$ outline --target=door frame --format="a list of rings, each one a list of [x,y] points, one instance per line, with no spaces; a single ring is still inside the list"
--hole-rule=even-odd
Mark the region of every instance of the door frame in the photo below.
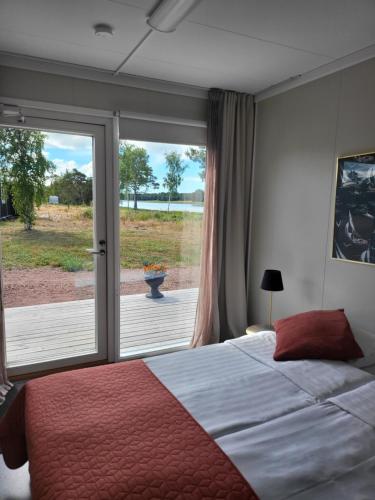
[[[95,153],[97,160],[96,170],[95,198],[100,191],[96,206],[97,218],[97,234],[95,235],[96,243],[101,239],[106,239],[106,257],[95,257],[103,260],[102,267],[98,261],[100,277],[96,289],[96,316],[96,329],[98,352],[94,354],[84,355],[9,368],[8,372],[9,376],[13,376],[67,367],[73,367],[80,364],[99,361],[116,361],[116,349],[119,327],[119,284],[118,225],[118,203],[119,197],[117,192],[118,180],[118,157],[115,153],[118,142],[118,118],[91,114],[69,113],[22,106],[22,111],[27,121],[20,128],[35,128],[45,130],[68,132],[93,136],[95,143]],[[15,127],[20,126],[13,117],[0,117],[0,127]]]

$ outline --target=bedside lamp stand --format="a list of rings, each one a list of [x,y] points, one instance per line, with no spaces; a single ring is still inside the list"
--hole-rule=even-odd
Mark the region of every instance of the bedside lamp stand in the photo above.
[[[272,301],[273,295],[272,297],[273,292],[280,291],[284,290],[281,272],[278,270],[269,269],[264,271],[264,273],[260,288],[270,292],[269,309],[269,326],[272,327]]]

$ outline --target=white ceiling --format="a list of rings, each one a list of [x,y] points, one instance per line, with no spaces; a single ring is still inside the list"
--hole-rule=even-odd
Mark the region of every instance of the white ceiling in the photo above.
[[[124,67],[124,73],[203,87],[219,87],[256,93],[296,75],[304,73],[375,44],[375,0],[203,0],[172,34],[153,33]],[[0,0],[0,51],[114,71],[148,30],[145,20],[147,13],[157,4],[157,0]],[[94,37],[92,26],[99,22],[109,23],[114,27],[115,35],[111,40]]]

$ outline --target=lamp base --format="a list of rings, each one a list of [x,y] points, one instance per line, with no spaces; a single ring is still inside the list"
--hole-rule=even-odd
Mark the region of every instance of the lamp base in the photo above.
[[[274,329],[272,325],[258,324],[253,324],[255,325],[248,326],[246,329],[246,334],[249,335],[251,334],[269,330],[274,331]]]

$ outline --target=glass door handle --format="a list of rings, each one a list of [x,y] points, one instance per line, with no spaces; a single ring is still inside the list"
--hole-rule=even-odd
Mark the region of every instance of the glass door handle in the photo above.
[[[106,252],[105,249],[99,249],[101,250],[93,249],[86,249],[88,253],[92,254],[93,255],[101,255],[101,256],[105,255]]]

